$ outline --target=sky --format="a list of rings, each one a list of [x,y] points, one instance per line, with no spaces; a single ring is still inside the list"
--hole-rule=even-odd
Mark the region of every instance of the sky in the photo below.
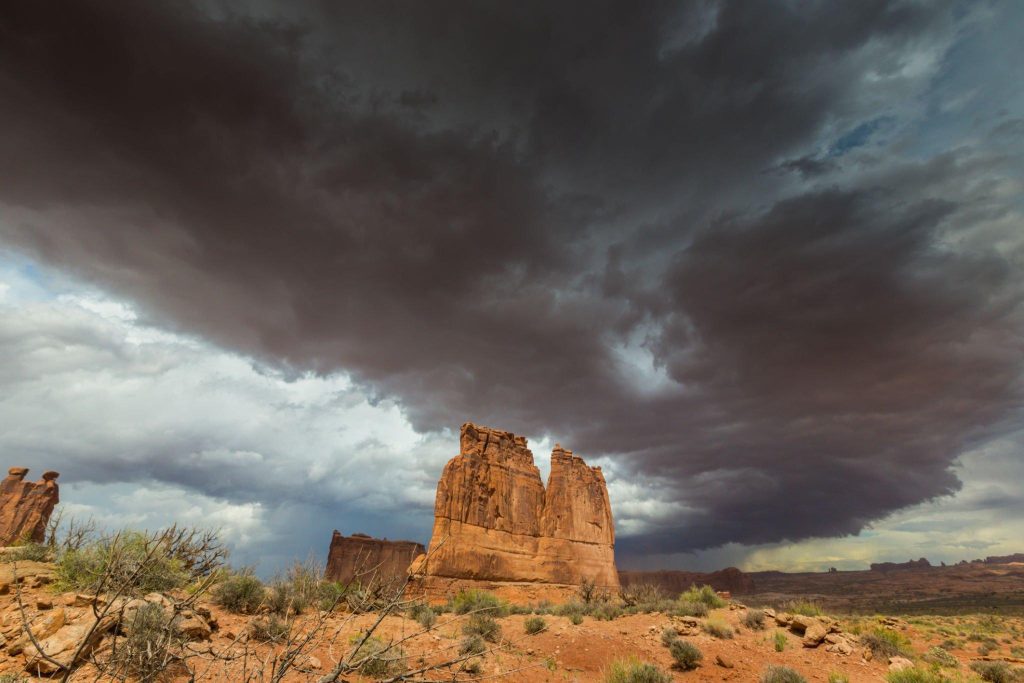
[[[159,527],[173,521],[222,528],[238,562],[272,573],[295,558],[325,557],[331,530],[428,541],[436,482],[466,420],[526,435],[543,473],[555,441],[605,469],[615,518],[617,563],[624,568],[817,570],[920,557],[946,562],[1024,550],[1024,88],[1019,77],[1024,4],[1009,2],[347,2],[72,2],[18,3],[0,10],[0,452],[13,465],[59,470],[64,512],[109,526]]]

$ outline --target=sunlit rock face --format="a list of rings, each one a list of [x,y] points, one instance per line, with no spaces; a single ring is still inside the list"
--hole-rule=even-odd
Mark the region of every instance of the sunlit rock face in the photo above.
[[[429,576],[477,580],[574,584],[590,579],[600,586],[612,588],[619,586],[614,560],[614,527],[606,484],[600,468],[587,466],[583,460],[557,445],[552,454],[550,475],[546,489],[525,438],[507,432],[467,423],[461,427],[460,454],[447,463],[438,485],[435,506],[435,518],[429,557],[420,557],[411,569]]]
[[[54,508],[59,501],[59,488],[56,482],[59,473],[51,471],[44,472],[41,482],[24,481],[29,469],[22,467],[11,467],[8,475],[0,484],[0,545],[10,545],[17,542],[43,542],[46,531],[46,527]]]

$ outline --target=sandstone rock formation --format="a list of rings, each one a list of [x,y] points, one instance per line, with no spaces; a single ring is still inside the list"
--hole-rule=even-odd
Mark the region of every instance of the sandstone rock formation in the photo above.
[[[418,558],[409,571],[435,577],[492,581],[578,584],[585,579],[604,587],[618,588],[618,577],[614,563],[614,527],[605,481],[599,467],[588,467],[583,460],[557,445],[552,454],[549,481],[545,489],[525,438],[507,432],[467,423],[461,427],[460,454],[447,463],[437,488],[435,518],[429,557]]]
[[[392,541],[374,538],[365,534],[357,533],[347,537],[335,529],[330,545],[325,575],[328,580],[349,583],[353,581],[366,584],[381,581],[390,581],[396,578],[404,578],[411,562],[425,551],[423,544],[410,541]]]
[[[904,563],[895,563],[891,562],[877,563],[870,564],[870,571],[882,572],[893,571],[901,571],[927,569],[933,568],[931,564],[926,558],[921,558],[917,560],[909,560]]]
[[[717,571],[708,573],[666,570],[660,571],[619,571],[620,583],[625,586],[642,583],[649,583],[658,586],[668,594],[677,594],[686,590],[692,585],[709,585],[717,591],[725,591],[737,595],[751,594],[756,592],[756,587],[752,578],[737,568],[731,567]]]
[[[43,542],[47,523],[55,506],[59,501],[57,480],[59,473],[51,471],[44,472],[41,482],[24,481],[25,477],[29,470],[23,467],[11,467],[8,475],[0,484],[0,545],[9,545],[21,541]]]

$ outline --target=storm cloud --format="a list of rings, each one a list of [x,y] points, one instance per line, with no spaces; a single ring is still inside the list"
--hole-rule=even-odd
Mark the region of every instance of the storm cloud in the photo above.
[[[940,112],[964,88],[952,63],[979,39],[998,47],[1004,21],[984,7],[909,2],[791,3],[339,3],[201,7],[184,3],[37,2],[5,7],[0,16],[0,244],[131,301],[146,322],[251,358],[286,377],[343,373],[376,400],[392,401],[420,433],[433,434],[471,420],[562,442],[664,503],[619,544],[625,553],[667,552],[851,534],[897,510],[958,491],[957,457],[1020,426],[1023,324],[1019,141],[1004,141],[1021,111],[992,111],[979,91],[968,123],[951,133]],[[181,463],[167,452],[158,459],[106,464],[120,478],[151,477],[231,499],[274,497],[240,462]],[[303,500],[301,480],[276,493]]]

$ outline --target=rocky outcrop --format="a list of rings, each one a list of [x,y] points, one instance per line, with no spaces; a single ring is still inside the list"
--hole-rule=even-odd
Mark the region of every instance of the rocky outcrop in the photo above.
[[[1011,555],[999,556],[989,556],[985,558],[984,563],[987,564],[1001,564],[1024,563],[1024,553],[1016,553]]]
[[[751,594],[756,592],[756,587],[752,578],[737,568],[731,567],[725,569],[708,573],[666,570],[662,571],[619,571],[620,583],[624,586],[646,583],[656,585],[669,595],[681,593],[693,585],[709,585],[717,591],[725,591],[737,595]]]
[[[54,508],[59,501],[59,490],[56,480],[59,476],[58,472],[48,471],[43,473],[41,482],[24,481],[29,469],[22,467],[11,467],[8,475],[0,484],[0,545],[4,546],[24,541],[43,542],[47,524]]]
[[[345,536],[335,529],[330,545],[325,575],[328,580],[341,582],[347,584],[353,582],[364,584],[374,583],[382,581],[389,582],[396,578],[404,578],[408,568],[414,559],[425,552],[423,544],[410,541],[393,541],[375,538],[361,533]]]
[[[447,463],[438,486],[435,504],[435,519],[429,555],[417,559],[410,571],[430,576],[485,581],[531,582],[558,584],[578,584],[585,579],[604,587],[618,587],[618,577],[614,563],[614,528],[605,480],[599,467],[590,467],[579,457],[556,445],[551,457],[551,471],[546,489],[525,438],[507,432],[467,423],[461,427],[460,454]]]
[[[904,563],[895,563],[891,562],[877,563],[872,563],[869,570],[882,572],[924,569],[930,569],[933,565],[925,558],[921,558],[917,560],[909,560]]]

